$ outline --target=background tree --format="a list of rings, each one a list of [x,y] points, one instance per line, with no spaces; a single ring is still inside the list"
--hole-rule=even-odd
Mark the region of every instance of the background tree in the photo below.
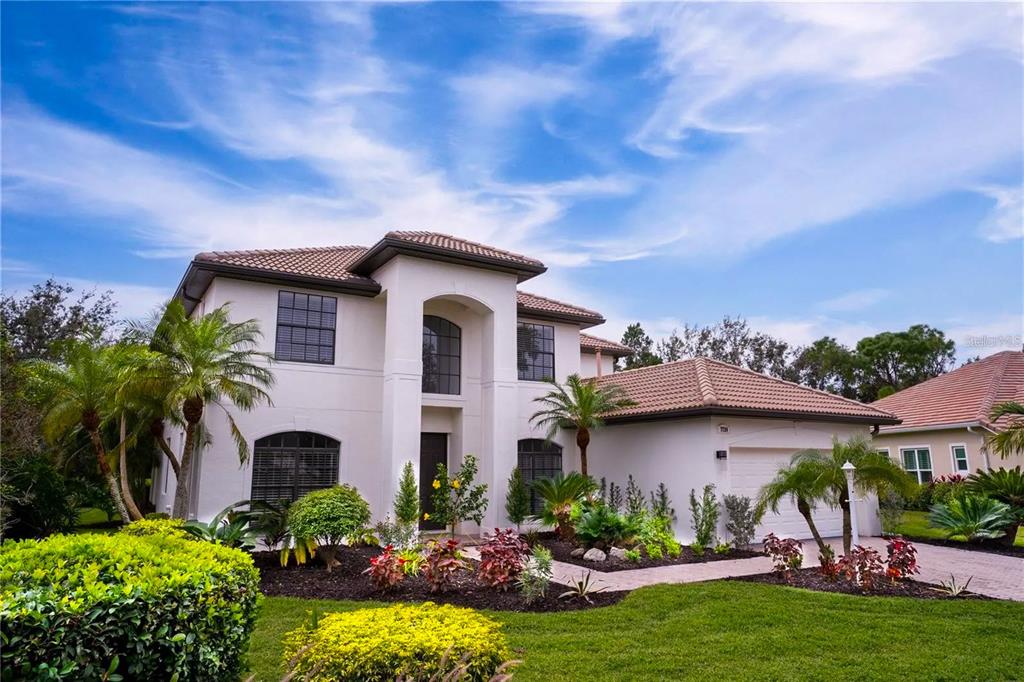
[[[675,358],[705,357],[780,378],[787,378],[789,346],[786,342],[764,333],[751,330],[743,318],[726,316],[717,324],[701,326],[685,326],[681,335],[674,331],[667,341],[658,347]]]
[[[796,350],[790,369],[790,378],[803,385],[851,398],[856,398],[858,393],[858,360],[856,355],[848,348],[838,342],[835,338],[826,336]]]
[[[879,398],[880,391],[885,387],[899,391],[940,375],[952,368],[955,358],[955,343],[947,338],[943,332],[926,325],[914,325],[904,332],[885,332],[859,340],[856,347],[861,376],[858,389],[858,399],[870,402]]]
[[[585,381],[576,373],[568,377],[564,386],[552,380],[548,381],[554,388],[546,394],[533,400],[544,407],[529,418],[531,423],[546,429],[548,441],[552,440],[561,428],[576,429],[576,443],[580,452],[582,474],[587,477],[587,448],[590,442],[591,431],[603,425],[602,414],[636,405],[620,388],[614,384],[603,386],[591,381]]]
[[[48,278],[45,282],[31,286],[29,293],[19,298],[9,295],[0,297],[0,325],[14,360],[34,359],[57,360],[61,355],[61,345],[68,341],[104,338],[114,326],[116,306],[111,297],[113,292],[85,292],[72,299],[74,289],[71,285]]]
[[[521,529],[521,525],[530,513],[530,499],[529,492],[519,468],[515,467],[512,471],[508,483],[505,506],[506,515],[509,521],[516,524],[517,530]]]
[[[639,322],[635,322],[627,327],[620,342],[632,350],[632,354],[623,360],[623,369],[632,369],[661,363],[661,359],[653,352],[653,339],[646,334]]]
[[[407,461],[403,467],[399,483],[399,487],[394,500],[395,519],[400,523],[410,525],[416,525],[419,519],[420,511],[419,494],[412,463]]]

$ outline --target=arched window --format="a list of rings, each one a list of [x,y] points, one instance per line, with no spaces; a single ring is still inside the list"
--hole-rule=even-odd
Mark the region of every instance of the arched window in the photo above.
[[[518,441],[518,468],[528,487],[532,481],[543,478],[550,478],[562,472],[562,449],[558,444],[540,439],[523,439]],[[530,486],[531,510],[532,514],[539,514],[544,504]]]
[[[461,393],[461,328],[440,316],[425,315],[423,319],[423,361],[422,392],[427,393],[457,395]]]
[[[256,441],[253,454],[253,473],[250,499],[256,501],[293,501],[310,491],[330,487],[338,483],[340,443],[330,437],[310,432],[284,432],[265,437]]]

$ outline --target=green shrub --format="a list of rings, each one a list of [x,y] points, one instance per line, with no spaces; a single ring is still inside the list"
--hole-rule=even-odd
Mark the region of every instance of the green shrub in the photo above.
[[[178,519],[143,519],[131,523],[121,528],[119,534],[139,537],[154,535],[162,535],[188,539],[194,537],[185,530],[185,521]]]
[[[692,488],[689,497],[691,516],[691,524],[695,534],[695,543],[707,547],[715,544],[717,523],[720,511],[715,493],[715,487],[712,483],[704,486],[701,499],[698,501]]]
[[[635,534],[637,528],[626,517],[616,512],[607,505],[599,503],[583,512],[575,526],[575,533],[578,540],[588,546],[595,546],[599,545],[609,547],[616,545]]]
[[[639,526],[636,536],[637,543],[645,548],[650,556],[652,548],[657,553],[675,553],[674,559],[679,555],[680,545],[675,539],[671,529],[671,522],[664,517],[650,515],[645,513],[639,518]]]
[[[487,680],[510,655],[508,645],[498,623],[470,609],[426,602],[418,605],[400,605],[330,614],[285,635],[284,662],[294,661],[295,678],[318,682],[353,680],[366,681],[390,681],[404,675],[414,675],[421,680],[443,670],[443,665],[455,661],[463,661],[467,667],[467,680]]]
[[[316,554],[324,561],[329,572],[337,562],[338,549],[346,539],[362,530],[370,522],[370,511],[367,503],[355,488],[349,485],[340,485],[308,493],[293,504],[290,513],[290,527],[295,539],[312,540],[317,546]]]
[[[438,463],[435,477],[432,483],[432,500],[434,508],[433,520],[449,528],[451,537],[455,537],[455,528],[458,523],[471,520],[480,525],[482,521],[488,505],[487,484],[473,484],[479,468],[476,456],[466,454],[458,471],[451,475],[444,463]]]
[[[65,532],[73,528],[77,521],[77,511],[71,492],[59,471],[46,458],[30,455],[5,457],[0,467],[3,471],[3,513],[4,537],[17,538],[43,537],[55,533]]]
[[[937,504],[932,507],[928,520],[930,525],[946,531],[949,536],[962,536],[971,542],[1002,537],[1014,521],[1009,505],[999,501],[985,497],[972,495],[966,495],[961,497],[953,497],[945,504]]]
[[[142,536],[88,534],[52,537],[41,541],[8,542],[0,547],[0,658],[4,672],[17,679],[100,679],[110,668],[124,679],[169,679],[175,674],[182,680],[236,680],[242,669],[242,661],[255,621],[259,599],[258,574],[250,558],[239,551],[160,533]]]

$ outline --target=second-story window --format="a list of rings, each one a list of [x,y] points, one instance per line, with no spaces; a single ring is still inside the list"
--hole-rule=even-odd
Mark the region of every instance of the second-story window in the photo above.
[[[335,331],[337,315],[337,299],[332,297],[284,291],[279,291],[275,353],[275,359],[279,360],[330,364],[334,363]]]
[[[522,380],[535,381],[554,379],[554,326],[520,322],[518,325],[517,346],[518,378]]]
[[[427,393],[457,395],[461,394],[461,327],[439,316],[425,315],[423,319],[423,359],[422,392]]]

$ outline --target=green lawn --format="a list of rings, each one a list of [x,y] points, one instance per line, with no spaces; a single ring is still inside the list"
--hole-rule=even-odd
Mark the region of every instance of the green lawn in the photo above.
[[[896,527],[896,532],[909,538],[936,539],[947,539],[944,531],[929,526],[927,520],[928,512],[920,511],[905,511],[901,523]],[[1015,542],[1016,546],[1024,547],[1024,526],[1018,530]],[[951,539],[963,541],[963,537],[955,536]]]
[[[821,593],[757,584],[721,581],[686,585],[660,585],[635,591],[617,606],[578,612],[551,614],[490,613],[503,624],[516,655],[526,661],[515,673],[516,682],[535,680],[794,679],[1020,679],[1024,666],[1024,644],[1019,627],[1024,620],[1024,604],[992,601],[937,601],[902,598],[871,598]],[[267,598],[250,647],[250,661],[257,680],[280,680],[281,635],[301,624],[315,605],[322,613],[370,607],[368,603]]]

